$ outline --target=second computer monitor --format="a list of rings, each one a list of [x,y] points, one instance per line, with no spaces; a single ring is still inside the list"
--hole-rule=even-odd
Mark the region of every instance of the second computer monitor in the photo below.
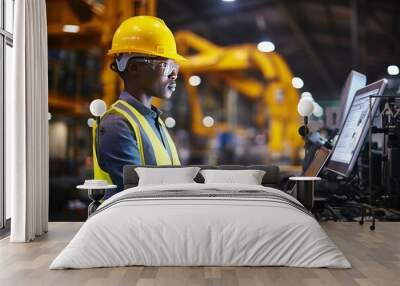
[[[383,79],[358,90],[355,95],[339,134],[338,138],[329,161],[326,168],[340,175],[347,177],[350,175],[355,164],[367,134],[369,125],[369,118],[373,116],[378,108],[379,104],[379,98],[382,94],[387,83],[387,79]]]
[[[355,95],[357,91],[358,90],[362,88],[366,85],[367,79],[365,75],[353,70],[354,71],[351,71],[347,78],[344,86],[343,87],[341,95],[341,101],[340,116],[339,120],[340,124],[339,126],[342,127],[347,114]]]

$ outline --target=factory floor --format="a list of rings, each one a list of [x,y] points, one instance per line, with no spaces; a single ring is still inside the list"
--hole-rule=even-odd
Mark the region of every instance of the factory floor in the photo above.
[[[400,270],[400,222],[378,222],[376,231],[370,231],[368,222],[361,227],[358,223],[342,222],[327,222],[321,224],[331,238],[335,242],[352,264],[353,268],[348,270],[338,269],[314,269],[279,267],[130,267],[75,270],[48,270],[49,264],[70,240],[83,223],[71,222],[55,222],[49,224],[49,233],[31,243],[23,244],[10,244],[8,238],[0,239],[0,285],[4,286],[31,285],[69,285],[134,285],[141,286],[166,285],[170,286],[185,285],[252,285],[371,285],[399,285],[398,274]]]

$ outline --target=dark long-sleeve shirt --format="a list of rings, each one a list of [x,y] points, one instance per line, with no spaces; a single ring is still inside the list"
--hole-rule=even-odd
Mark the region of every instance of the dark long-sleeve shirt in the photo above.
[[[99,140],[98,147],[100,167],[110,175],[113,182],[118,188],[107,191],[105,198],[108,198],[117,193],[123,190],[123,165],[141,165],[140,155],[135,134],[130,125],[123,117],[117,114],[110,113],[105,115],[102,119],[99,126]],[[121,92],[119,99],[126,101],[142,114],[149,123],[155,133],[164,145],[169,153],[172,154],[167,143],[166,135],[159,124],[158,118],[161,113],[157,108],[153,107],[149,109],[127,92]],[[146,159],[146,149],[144,154]]]

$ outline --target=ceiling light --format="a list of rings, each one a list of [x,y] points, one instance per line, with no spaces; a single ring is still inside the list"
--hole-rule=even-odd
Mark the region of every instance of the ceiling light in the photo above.
[[[234,2],[236,0],[221,0],[224,2]]]
[[[258,42],[257,48],[259,51],[264,52],[273,52],[275,50],[275,46],[272,42],[268,41],[263,41],[259,43]]]
[[[167,117],[165,120],[165,124],[168,128],[172,128],[175,127],[176,123],[175,119],[171,117]]]
[[[189,84],[192,86],[197,86],[201,84],[201,78],[199,77],[200,76],[194,75],[190,77],[189,80]]]
[[[207,116],[203,118],[203,122],[202,120],[204,126],[207,127],[212,127],[214,124],[214,120],[211,116]]]
[[[292,80],[292,84],[294,88],[299,89],[301,89],[304,85],[304,83],[302,79],[298,77],[294,77]]]
[[[399,73],[399,67],[396,65],[391,65],[387,67],[387,73],[390,75],[398,75]]]
[[[81,28],[77,25],[64,25],[63,28],[63,32],[70,33],[78,33],[80,29]]]

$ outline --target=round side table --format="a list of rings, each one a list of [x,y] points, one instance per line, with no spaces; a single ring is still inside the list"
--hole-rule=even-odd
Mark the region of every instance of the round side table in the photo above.
[[[297,199],[309,210],[313,209],[314,199],[314,194],[315,182],[321,180],[321,178],[319,177],[303,177],[299,176],[301,177],[290,177],[289,179],[296,182]]]
[[[85,185],[81,185],[77,186],[77,189],[82,190],[87,190],[88,192],[88,197],[93,201],[89,204],[88,209],[88,217],[97,210],[97,208],[101,205],[100,201],[104,198],[105,192],[108,189],[113,189],[118,187],[115,185],[95,186],[84,184]]]

